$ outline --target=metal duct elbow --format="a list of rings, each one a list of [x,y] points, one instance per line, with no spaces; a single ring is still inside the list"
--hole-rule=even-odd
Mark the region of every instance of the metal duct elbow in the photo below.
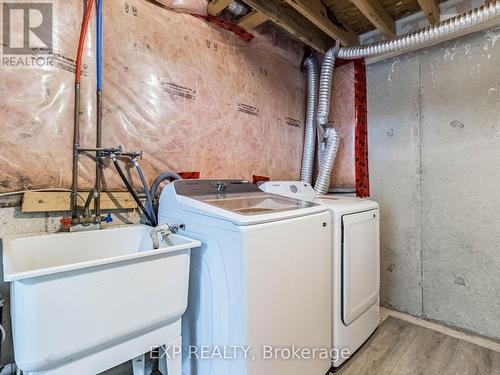
[[[312,178],[314,162],[314,157],[316,134],[316,112],[318,96],[318,65],[316,59],[312,56],[308,56],[303,63],[306,70],[307,82],[307,106],[306,113],[305,134],[303,150],[301,176],[301,180],[310,183],[312,182]]]
[[[243,4],[237,1],[233,1],[228,5],[226,9],[231,13],[236,16],[242,16],[248,13],[249,9]]]
[[[334,128],[327,128],[325,131],[325,135],[320,147],[321,161],[320,161],[318,177],[317,178],[314,189],[319,194],[327,194],[329,190],[332,170],[336,159],[340,138],[338,134]]]
[[[340,48],[338,55],[339,58],[350,59],[365,57],[373,57],[394,52],[402,52],[432,45],[451,38],[456,37],[472,32],[477,31],[479,26],[485,27],[489,24],[493,25],[500,20],[500,2],[495,1],[488,5],[483,6],[435,25],[423,29],[400,37],[393,40],[383,41],[355,47]]]
[[[318,106],[317,119],[318,123],[323,129],[327,127],[330,108],[330,104],[333,76],[334,67],[336,56],[337,51],[336,46],[328,50],[324,56],[321,73],[319,88]]]

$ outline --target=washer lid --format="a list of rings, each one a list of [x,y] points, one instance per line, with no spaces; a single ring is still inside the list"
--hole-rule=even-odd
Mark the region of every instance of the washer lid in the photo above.
[[[254,185],[245,180],[179,180],[174,182],[175,192],[182,202],[183,208],[191,211],[189,207],[203,211],[211,216],[222,217],[241,224],[253,224],[259,222],[271,221],[318,212],[326,210],[315,203],[263,192]],[[191,200],[203,203],[204,205],[197,204]]]

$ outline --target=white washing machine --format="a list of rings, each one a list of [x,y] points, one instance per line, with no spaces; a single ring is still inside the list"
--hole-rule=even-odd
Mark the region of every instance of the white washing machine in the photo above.
[[[335,195],[318,195],[309,183],[301,182],[275,182],[271,181],[260,185],[260,189],[266,192],[318,203],[328,208],[332,215],[332,225],[331,229],[332,241],[332,288],[333,292],[332,297],[332,346],[336,350],[332,364],[334,370],[338,369],[355,351],[359,349],[379,325],[379,302],[380,268],[379,207],[377,203],[369,200]],[[342,354],[343,348],[348,350]]]
[[[246,181],[236,180],[180,180],[168,185],[163,191],[160,199],[159,222],[180,227],[179,232],[202,242],[202,248],[193,253],[191,259],[188,309],[182,319],[183,359],[183,375],[324,375],[332,365],[328,355],[321,355],[331,347],[331,215],[323,205],[265,193]],[[312,347],[318,349],[315,355],[310,354]],[[297,348],[302,351],[291,354]]]

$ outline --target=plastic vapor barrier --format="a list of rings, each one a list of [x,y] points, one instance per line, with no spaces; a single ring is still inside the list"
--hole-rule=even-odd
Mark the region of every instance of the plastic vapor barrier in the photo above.
[[[356,185],[355,158],[355,131],[357,123],[355,105],[355,86],[354,63],[348,63],[341,66],[336,66],[333,78],[330,117],[330,125],[336,129],[340,139],[337,156],[332,173],[330,188],[350,188],[355,189]]]
[[[102,143],[104,147],[122,145],[127,150],[145,150],[141,165],[150,183],[161,171],[199,171],[203,178],[250,178],[255,174],[277,179],[298,179],[300,175],[305,113],[305,77],[299,66],[302,59],[302,48],[280,34],[269,33],[259,34],[248,44],[229,32],[216,28],[199,18],[166,9],[145,0],[117,0],[104,2],[103,49],[103,134]],[[27,67],[17,65],[0,67],[0,109],[2,113],[0,147],[0,191],[11,191],[26,188],[69,188],[71,183],[74,64],[83,9],[81,0],[59,0],[54,2],[53,29],[54,52],[50,54],[51,64]],[[95,26],[93,21],[85,47],[81,95],[81,147],[95,147]],[[82,189],[92,187],[94,182],[94,164],[89,156],[81,156],[79,185]],[[103,183],[105,189],[122,189],[122,184],[112,168],[106,168]],[[205,1],[184,2],[171,0],[169,6],[190,6],[184,10],[193,12],[193,4],[206,6]],[[137,185],[135,173],[130,173]]]
[[[190,14],[205,15],[207,14],[207,10],[208,0],[154,0],[161,4],[178,11],[188,13]]]
[[[83,14],[83,2],[76,0],[60,0],[53,2],[52,29],[53,52],[45,55],[14,54],[8,55],[2,47],[0,71],[0,111],[1,115],[0,128],[0,191],[20,190],[26,187],[70,187],[73,131],[74,83],[74,66],[80,26]],[[82,97],[87,98],[82,107],[82,142],[88,143],[92,140],[94,130],[89,121],[93,113],[94,105],[88,106],[87,102],[93,103],[95,88],[95,65],[90,51],[95,47],[95,33],[91,32],[89,36],[84,55]],[[6,26],[11,29],[10,41],[3,35],[4,43],[12,43],[23,38],[23,30],[16,26],[23,25],[15,16],[15,12],[11,12],[8,25],[4,25],[5,17],[0,18],[0,29],[2,33]],[[92,166],[84,161],[81,166],[91,175]]]

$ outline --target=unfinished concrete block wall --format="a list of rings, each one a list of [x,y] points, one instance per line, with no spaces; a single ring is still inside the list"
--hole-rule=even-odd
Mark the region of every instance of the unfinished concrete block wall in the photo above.
[[[381,204],[382,304],[418,316],[494,338],[500,339],[500,43],[500,28],[475,34],[428,49],[368,66],[368,116],[370,172],[373,198]]]

